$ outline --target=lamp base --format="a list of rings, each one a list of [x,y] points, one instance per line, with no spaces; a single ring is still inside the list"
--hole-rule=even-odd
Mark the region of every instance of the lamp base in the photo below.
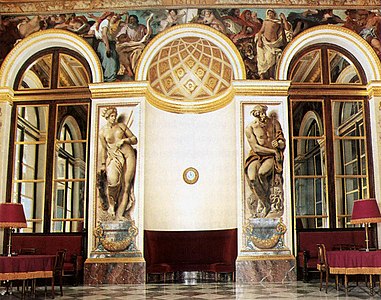
[[[371,251],[375,251],[378,249],[376,248],[368,248],[370,249],[364,248],[360,248],[359,251],[366,251],[366,252]]]

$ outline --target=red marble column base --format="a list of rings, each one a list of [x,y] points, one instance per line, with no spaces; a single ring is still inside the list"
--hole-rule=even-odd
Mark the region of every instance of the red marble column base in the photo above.
[[[241,283],[273,282],[288,282],[297,280],[296,271],[296,261],[295,257],[291,255],[280,256],[276,256],[241,256],[236,259],[236,283]]]
[[[84,276],[84,284],[87,285],[116,284],[140,284],[145,282],[146,264],[143,258],[90,258],[85,261]]]

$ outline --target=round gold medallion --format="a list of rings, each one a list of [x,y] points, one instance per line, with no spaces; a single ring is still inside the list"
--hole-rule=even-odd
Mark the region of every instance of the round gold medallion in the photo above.
[[[199,177],[199,173],[198,172],[195,168],[191,167],[190,167],[186,169],[185,169],[183,173],[183,178],[185,182],[189,184],[193,184],[196,183]]]

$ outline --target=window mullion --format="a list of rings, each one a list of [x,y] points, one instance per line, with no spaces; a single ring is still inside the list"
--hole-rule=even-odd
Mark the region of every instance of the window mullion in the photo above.
[[[50,223],[53,216],[51,214],[53,188],[54,181],[53,180],[53,171],[54,163],[47,163],[45,176],[46,180],[45,197],[44,222],[44,232],[50,232]],[[47,135],[47,149],[55,149],[55,143],[56,121],[56,104],[49,104],[49,123]],[[48,162],[53,162],[54,160],[55,151],[47,151],[47,155],[46,160]]]

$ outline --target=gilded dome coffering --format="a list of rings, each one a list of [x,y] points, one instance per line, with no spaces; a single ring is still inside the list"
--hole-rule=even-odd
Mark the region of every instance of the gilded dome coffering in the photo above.
[[[149,68],[148,79],[153,90],[163,96],[174,100],[187,101],[201,101],[209,98],[213,98],[229,89],[232,81],[233,73],[231,65],[225,54],[214,44],[210,41],[199,37],[181,37],[165,45],[161,49],[155,56]]]

